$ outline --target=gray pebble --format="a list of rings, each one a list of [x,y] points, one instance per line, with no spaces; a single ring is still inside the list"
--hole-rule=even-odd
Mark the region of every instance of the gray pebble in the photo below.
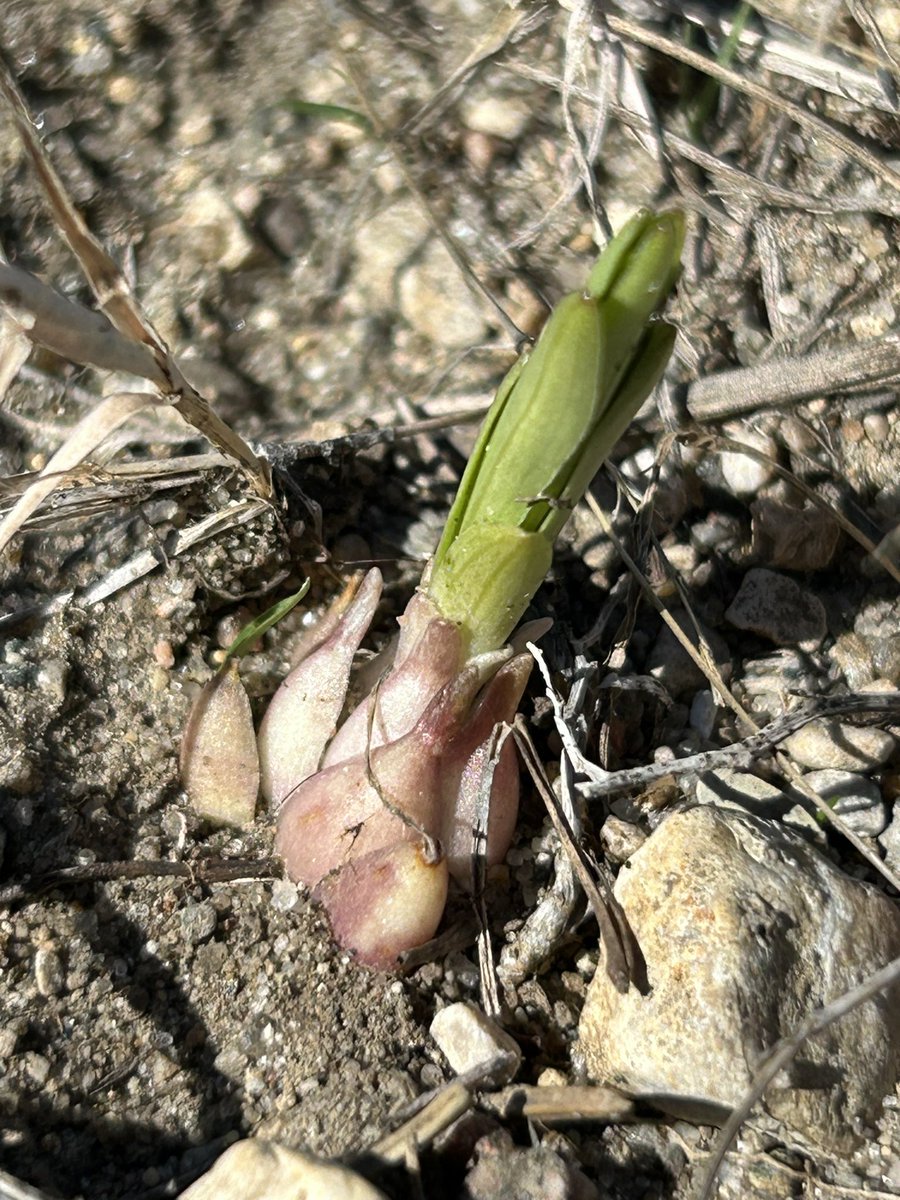
[[[729,768],[723,768],[703,774],[697,782],[695,797],[699,804],[719,807],[740,808],[760,816],[775,818],[782,816],[790,803],[782,790],[756,775]]]
[[[718,711],[718,706],[711,689],[707,688],[697,692],[691,703],[689,721],[690,725],[700,736],[704,740],[708,740],[713,732]]]
[[[217,914],[213,905],[209,900],[198,903],[189,903],[181,911],[179,915],[182,934],[187,942],[191,944],[197,944],[206,940],[211,936],[215,929],[217,921]]]
[[[780,645],[818,646],[827,630],[825,609],[819,599],[785,576],[760,568],[754,568],[747,572],[735,597],[725,615],[734,627],[755,633]]]
[[[896,810],[890,823],[887,827],[878,837],[878,841],[885,853],[885,859],[889,868],[895,871],[900,870],[900,810]]]
[[[663,626],[651,651],[647,663],[648,673],[656,679],[676,698],[694,692],[708,683],[707,677],[689,656],[668,626]],[[701,631],[710,646],[716,665],[726,680],[732,671],[729,649],[721,636],[701,625]],[[682,609],[677,609],[670,614],[695,646],[699,642],[692,618]]]
[[[861,837],[876,837],[883,832],[887,824],[887,810],[878,787],[874,782],[859,775],[845,770],[824,769],[809,772],[803,777],[805,782],[821,799],[825,801],[851,830]]]

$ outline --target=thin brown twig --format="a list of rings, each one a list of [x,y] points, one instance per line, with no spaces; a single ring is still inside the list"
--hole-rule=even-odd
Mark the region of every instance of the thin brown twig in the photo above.
[[[96,862],[53,870],[36,877],[7,885],[0,889],[0,905],[6,906],[31,901],[50,889],[95,883],[134,880],[150,878],[170,878],[187,880],[192,883],[206,885],[243,880],[271,880],[283,877],[283,868],[279,859],[266,858],[255,860],[206,860],[194,862],[178,862],[167,860],[130,860],[106,862]]]
[[[544,803],[560,841],[564,845],[598,923],[605,957],[605,969],[616,990],[623,994],[627,992],[631,982],[640,980],[639,964],[634,960],[635,943],[621,926],[625,919],[611,893],[604,897],[600,893],[593,865],[574,834],[552,791],[524,721],[518,716],[513,727],[515,739],[525,765]]]

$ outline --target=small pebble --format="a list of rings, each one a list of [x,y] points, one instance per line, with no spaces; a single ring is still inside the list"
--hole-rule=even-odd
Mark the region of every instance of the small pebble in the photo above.
[[[404,317],[415,330],[439,345],[451,349],[468,348],[482,340],[488,329],[481,308],[473,296],[443,243],[433,239],[418,260],[401,275],[399,285],[400,308]]]
[[[53,949],[38,949],[35,954],[34,966],[35,980],[38,992],[43,996],[48,997],[60,994],[64,987],[64,973],[59,955]]]
[[[37,673],[37,684],[52,702],[61,703],[65,699],[68,679],[68,663],[62,658],[51,658],[43,661]]]
[[[755,458],[738,452],[726,451],[721,456],[721,468],[725,482],[732,494],[739,497],[754,496],[775,474],[774,464],[759,461]],[[725,431],[730,437],[748,446],[777,461],[778,451],[777,445],[771,437],[742,426],[731,428],[726,426]]]
[[[214,932],[217,922],[217,916],[216,909],[210,901],[203,901],[198,903],[189,903],[181,910],[179,917],[182,934],[187,942],[193,945],[207,940]]]
[[[719,707],[710,688],[706,688],[697,692],[691,703],[689,719],[689,724],[700,736],[704,740],[709,740],[714,729]]]
[[[697,782],[695,797],[698,804],[725,807],[741,808],[761,816],[776,818],[781,816],[790,802],[780,789],[754,774],[729,768],[721,768],[702,775]]]
[[[675,697],[691,694],[708,684],[707,677],[689,656],[668,626],[664,625],[661,630],[647,660],[646,670],[656,679]],[[701,630],[711,650],[716,664],[725,679],[729,679],[731,672],[730,650],[721,635],[701,625]],[[682,609],[672,610],[672,616],[691,642],[696,645],[698,641],[697,633],[690,615]]]
[[[884,831],[887,825],[888,814],[878,786],[872,781],[852,772],[841,770],[825,769],[808,772],[802,779],[822,800],[826,802],[846,825],[860,837],[876,837]]]
[[[50,1061],[42,1055],[35,1052],[25,1053],[23,1065],[25,1073],[36,1086],[42,1087],[46,1084],[50,1071]]]
[[[624,863],[638,850],[646,839],[647,834],[636,825],[611,814],[606,818],[600,832],[600,838],[606,857],[613,862]]]
[[[456,1073],[460,1074],[486,1063],[502,1054],[510,1055],[509,1065],[502,1071],[502,1082],[509,1082],[517,1072],[523,1056],[516,1041],[472,1004],[460,1002],[441,1009],[432,1020],[430,1033]]]
[[[801,509],[764,497],[751,504],[752,522],[752,546],[754,558],[770,566],[797,571],[809,571],[823,569],[831,563],[840,540],[840,527],[828,513],[815,506]]]
[[[292,911],[297,905],[299,898],[299,893],[295,884],[286,879],[276,879],[272,885],[271,901],[273,906],[277,911],[286,913]]]
[[[524,131],[533,113],[533,106],[523,98],[488,96],[463,104],[462,111],[463,120],[467,128],[478,133],[511,141],[518,139]]]
[[[818,646],[827,631],[826,612],[820,600],[787,577],[762,568],[754,568],[747,572],[734,599],[724,615],[735,628],[752,632],[779,645],[795,645],[812,649]]]

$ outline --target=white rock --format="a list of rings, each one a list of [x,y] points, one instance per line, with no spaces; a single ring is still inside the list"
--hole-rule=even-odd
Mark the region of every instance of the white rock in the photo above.
[[[849,877],[802,840],[771,821],[738,812],[703,807],[674,814],[657,829],[618,877],[615,891],[645,957],[651,991],[619,994],[601,968],[592,982],[580,1024],[578,1056],[592,1079],[656,1098],[669,1109],[709,1117],[735,1106],[750,1082],[754,1064],[776,1040],[793,1032],[807,1013],[838,996],[900,953],[900,912],[882,893]],[[876,1117],[883,1097],[895,1087],[900,1069],[900,1007],[883,997],[864,1004],[806,1044],[778,1087],[770,1087],[763,1102],[769,1112],[814,1146],[842,1155],[858,1144],[860,1130]]]
[[[276,1144],[254,1139],[247,1139],[236,1143],[222,1154],[211,1169],[181,1194],[180,1200],[385,1200],[384,1194],[350,1169]]]
[[[872,727],[860,727],[834,720],[818,720],[810,723],[785,740],[783,746],[802,767],[850,771],[871,769],[884,764],[890,757],[896,745],[896,739],[888,732]]]
[[[884,831],[888,820],[886,807],[877,784],[866,778],[850,771],[831,769],[824,769],[808,772],[802,779],[821,799],[825,801],[849,828],[859,836],[876,837]]]
[[[754,496],[775,474],[774,466],[757,460],[751,456],[736,452],[726,451],[721,456],[721,468],[726,484],[735,496]],[[777,461],[778,453],[778,446],[771,437],[739,425],[731,427],[726,426],[725,431],[728,436],[760,452]]]
[[[533,107],[523,98],[489,96],[463,103],[462,115],[465,125],[472,131],[512,141],[518,139],[524,131],[533,113]]]
[[[494,1077],[497,1082],[507,1082],[515,1076],[522,1059],[521,1051],[515,1040],[472,1004],[459,1002],[447,1006],[436,1014],[430,1026],[431,1035],[456,1073],[461,1074],[478,1067],[503,1054],[511,1056],[508,1068]]]

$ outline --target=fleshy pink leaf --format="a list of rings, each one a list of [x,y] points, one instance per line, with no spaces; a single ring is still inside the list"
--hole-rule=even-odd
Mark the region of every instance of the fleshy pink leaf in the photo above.
[[[235,666],[231,665],[212,679],[203,689],[192,707],[182,743],[180,761],[182,781],[192,807],[201,815],[217,822],[239,826],[249,826],[253,821],[259,789],[259,763],[249,701]]]
[[[395,967],[398,954],[428,941],[437,930],[445,907],[448,888],[448,872],[445,858],[430,862],[420,841],[402,841],[358,858],[323,880],[316,892],[327,911],[335,939],[343,946],[354,951],[358,960],[373,968],[388,970]]]
[[[354,656],[370,624],[380,597],[382,582],[380,571],[373,569],[365,577],[356,595],[327,639],[292,670],[272,698],[259,731],[259,744],[262,790],[271,807],[276,809],[295,788],[318,769],[325,748],[334,733],[344,703]]]
[[[443,795],[441,837],[451,874],[464,886],[470,885],[473,839],[481,781],[488,758],[490,738],[496,725],[513,721],[533,664],[530,655],[520,654],[503,665],[483,689],[475,710],[444,752],[440,764]],[[494,771],[490,797],[490,811],[487,829],[486,859],[489,866],[501,862],[508,851],[514,832],[518,810],[519,774],[514,744],[507,740]]]
[[[416,607],[415,616],[404,615],[395,663],[378,687],[365,698],[342,726],[327,749],[323,764],[329,766],[364,753],[367,746],[371,749],[396,740],[412,729],[436,694],[461,670],[461,644],[458,626],[432,615],[412,627],[407,623],[422,615],[424,606],[431,604],[425,597],[417,595],[408,608]],[[375,719],[369,718],[375,704]]]

